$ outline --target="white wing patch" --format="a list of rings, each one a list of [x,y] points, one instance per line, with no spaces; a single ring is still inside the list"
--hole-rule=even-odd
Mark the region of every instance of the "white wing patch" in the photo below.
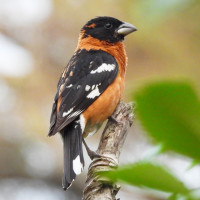
[[[67,86],[66,87],[66,88],[70,88],[74,85],[71,84]]]
[[[80,116],[80,124],[82,132],[83,134],[85,127],[85,119],[82,113]]]
[[[99,89],[97,84],[95,88],[95,89],[90,92],[87,96],[87,98],[94,99],[95,97],[100,95]]]
[[[91,87],[88,85],[85,86],[85,91],[89,91]]]
[[[81,110],[77,110],[77,111],[71,114],[70,117],[71,118],[75,116],[78,116],[82,111]]]
[[[115,65],[113,64],[109,64],[103,63],[103,64],[96,69],[97,70],[93,70],[90,72],[91,74],[100,73],[105,71],[109,71],[109,72],[115,69]]]
[[[77,175],[81,173],[83,169],[83,166],[81,162],[80,161],[80,156],[78,155],[73,161],[73,170],[75,173]]]
[[[67,111],[68,112],[63,112],[63,117],[67,116],[69,114],[73,111],[74,107],[72,107],[72,108]]]

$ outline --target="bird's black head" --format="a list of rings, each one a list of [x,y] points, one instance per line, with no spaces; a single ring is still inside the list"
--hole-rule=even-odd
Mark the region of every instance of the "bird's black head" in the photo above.
[[[92,37],[100,40],[101,41],[106,41],[110,43],[115,43],[119,41],[122,41],[126,35],[137,30],[134,26],[128,23],[124,22],[121,21],[115,18],[109,17],[97,17],[87,22],[81,30],[84,32],[83,38],[90,36],[92,36]]]

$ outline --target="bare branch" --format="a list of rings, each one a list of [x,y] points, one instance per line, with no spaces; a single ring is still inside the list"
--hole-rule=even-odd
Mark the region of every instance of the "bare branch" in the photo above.
[[[115,200],[115,197],[120,187],[117,185],[106,184],[102,182],[102,180],[93,172],[105,171],[109,170],[114,167],[117,167],[119,162],[119,158],[127,133],[128,127],[130,127],[133,122],[132,103],[128,103],[120,102],[112,116],[109,120],[103,132],[97,152],[97,153],[101,155],[101,158],[97,158],[93,160],[89,167],[88,172],[86,183],[86,186],[83,193],[83,200]]]

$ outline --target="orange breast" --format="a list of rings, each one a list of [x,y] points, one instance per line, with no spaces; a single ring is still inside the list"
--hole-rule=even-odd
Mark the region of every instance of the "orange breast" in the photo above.
[[[83,115],[86,120],[89,124],[97,124],[101,123],[106,120],[109,116],[111,116],[120,100],[123,92],[124,86],[124,77],[121,77],[118,73],[118,75],[112,84],[102,93],[100,97],[83,112]]]

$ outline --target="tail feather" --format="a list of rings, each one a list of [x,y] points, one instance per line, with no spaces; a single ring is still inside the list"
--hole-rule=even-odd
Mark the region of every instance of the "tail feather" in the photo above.
[[[76,175],[80,174],[82,171],[84,166],[84,162],[82,146],[82,133],[81,126],[79,121],[74,121],[61,131],[62,138],[63,138],[64,158],[64,166],[62,182],[63,188],[65,190],[69,188],[76,177]]]

